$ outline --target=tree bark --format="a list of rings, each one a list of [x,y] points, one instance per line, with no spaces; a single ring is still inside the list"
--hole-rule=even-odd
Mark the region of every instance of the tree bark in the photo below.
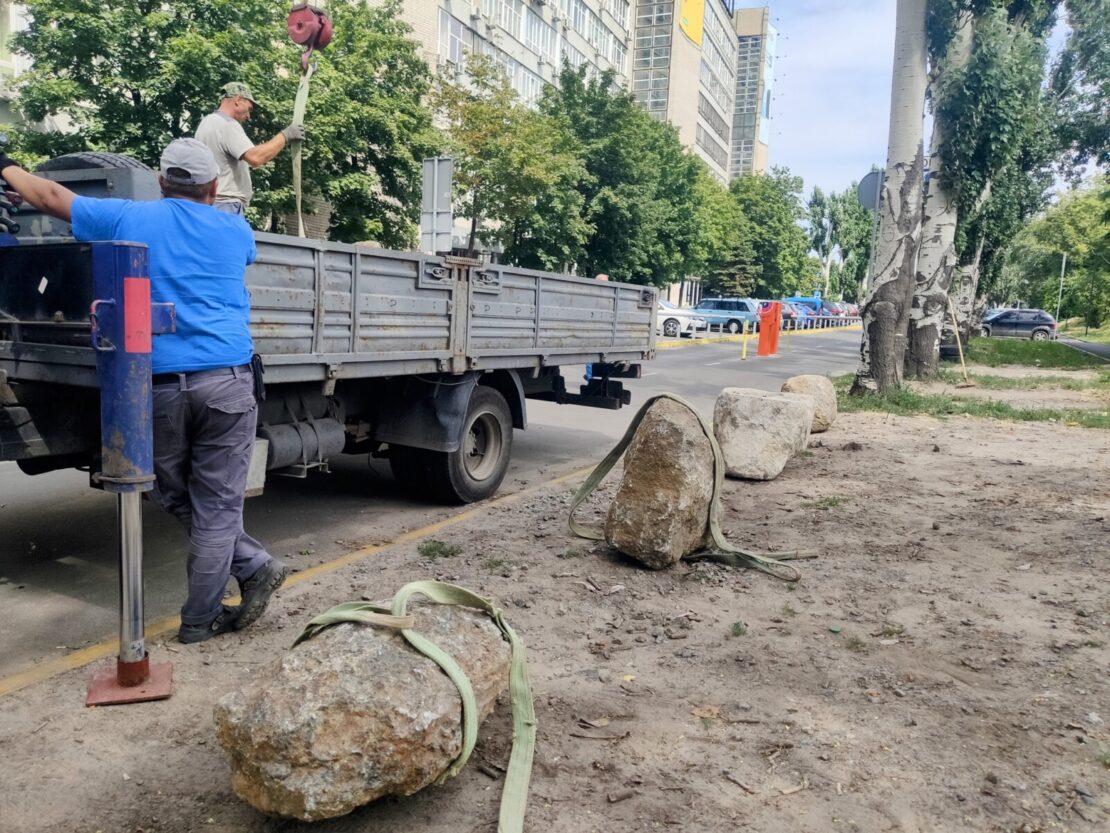
[[[909,333],[905,372],[907,377],[925,379],[936,375],[940,334],[947,308],[947,298],[958,261],[955,246],[955,237],[959,216],[954,196],[942,181],[940,148],[949,134],[948,126],[936,110],[937,87],[942,75],[962,71],[970,58],[973,32],[970,15],[962,20],[942,66],[935,71],[933,81],[934,121],[929,164],[929,179],[923,205],[923,222],[909,323]]]
[[[926,0],[899,0],[897,8],[895,47],[887,162],[880,198],[880,224],[874,264],[875,274],[862,311],[863,327],[859,366],[852,389],[853,396],[900,388],[906,347],[906,338],[921,227],[924,164],[923,127],[924,102],[927,82],[925,22]]]
[[[971,327],[975,311],[975,304],[980,273],[980,263],[985,240],[980,236],[972,261],[959,267],[959,281],[957,289],[956,302],[957,327],[964,344],[973,335],[978,335],[977,328]]]

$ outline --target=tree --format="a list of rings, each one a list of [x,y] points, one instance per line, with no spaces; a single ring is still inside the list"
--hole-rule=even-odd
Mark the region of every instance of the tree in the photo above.
[[[1082,316],[1088,327],[1098,327],[1110,314],[1110,178],[1103,177],[1090,187],[1065,195],[1042,215],[1025,226],[1007,249],[1003,271],[1005,282],[996,293],[1002,300],[1034,303],[1054,312],[1057,303],[1062,256],[1067,253],[1067,271],[1061,308],[1063,319],[1075,315]]]
[[[520,102],[501,68],[485,55],[469,56],[466,84],[442,83],[436,101],[450,134],[450,144],[455,160],[455,181],[460,215],[471,220],[468,249],[474,251],[476,237],[502,246],[507,259],[520,265],[560,270],[581,258],[591,228],[582,218],[584,203],[579,187],[588,174],[579,157],[580,146],[567,125],[559,116],[535,111]]]
[[[12,38],[16,49],[33,60],[32,69],[20,78],[20,108],[30,121],[62,115],[75,127],[72,133],[21,131],[19,140],[29,153],[42,156],[87,149],[125,153],[155,167],[163,146],[173,139],[191,134],[200,119],[218,104],[220,86],[234,79],[249,82],[260,102],[247,132],[259,138],[269,137],[289,121],[299,73],[298,50],[285,35],[286,6],[267,0],[27,0],[28,28]],[[331,234],[341,240],[375,239],[386,245],[401,247],[410,243],[419,213],[420,159],[436,152],[440,141],[424,102],[431,78],[398,14],[398,0],[371,9],[365,0],[332,6],[336,35],[328,49],[315,55],[318,65],[308,109],[304,163],[305,193],[321,195],[332,205]],[[276,216],[292,208],[291,174],[287,156],[255,172],[256,195],[249,217],[256,226],[272,227]]]
[[[926,73],[925,0],[898,0],[887,162],[880,195],[880,230],[875,257],[874,278],[862,310],[863,326],[860,363],[852,388],[854,396],[869,391],[885,392],[899,388],[901,384],[908,320],[921,224],[922,184],[924,170],[923,115],[927,77]]]
[[[821,272],[824,297],[828,297],[830,292],[830,278],[836,251],[836,244],[834,236],[833,207],[833,196],[826,196],[820,187],[815,186],[806,205],[810,248],[815,252],[821,263]]]
[[[870,260],[873,231],[873,215],[861,205],[857,196],[858,182],[853,181],[847,190],[832,195],[830,208],[833,237],[840,255],[840,265],[834,264],[833,281],[838,293],[847,299],[853,301],[862,297],[864,284]]]
[[[1056,0],[1015,0],[1009,3],[994,3],[975,19],[974,48],[966,70],[967,82],[952,87],[936,106],[938,116],[958,127],[940,149],[943,172],[955,197],[959,218],[956,241],[959,258],[956,303],[958,325],[965,336],[970,333],[982,277],[988,286],[997,276],[1001,263],[997,257],[1028,218],[1043,206],[1050,179],[1049,165],[1058,151],[1053,135],[1054,111],[1048,95],[1042,88],[1047,36],[1053,25]]]
[[[744,215],[731,195],[710,173],[703,164],[699,169],[696,187],[696,225],[698,233],[691,255],[692,273],[702,276],[702,285],[705,295],[744,296],[750,295],[760,271],[754,245],[755,231],[750,220]]]
[[[807,257],[809,242],[805,231],[799,224],[805,213],[801,202],[802,180],[783,168],[773,168],[770,174],[754,173],[744,175],[732,181],[730,191],[752,230],[752,240],[758,272],[755,276],[753,291],[760,297],[776,298],[799,291],[811,292],[815,279],[808,270]]]
[[[1064,150],[1060,162],[1061,171],[1074,182],[1080,178],[1088,162],[1093,160],[1105,167],[1110,165],[1110,0],[1067,0],[1066,6],[1070,35],[1052,71],[1051,87],[1055,95],[1058,115],[1057,124],[1057,138]]]
[[[941,326],[947,313],[947,298],[958,260],[955,244],[958,215],[955,197],[942,166],[941,148],[952,129],[943,114],[938,114],[936,102],[944,90],[955,90],[958,84],[966,83],[967,65],[971,56],[973,36],[971,11],[954,4],[930,3],[928,25],[933,55],[928,94],[935,107],[927,189],[924,194],[922,230],[910,312],[905,374],[915,378],[926,378],[935,374]],[[953,19],[943,21],[944,38],[937,38],[938,17],[947,11]]]
[[[664,287],[692,273],[698,265],[698,239],[696,193],[700,161],[682,146],[675,128],[652,118],[627,92],[615,90],[612,72],[587,80],[584,67],[576,70],[564,66],[558,88],[548,88],[540,102],[540,111],[569,125],[581,147],[587,174],[578,184],[584,203],[584,218],[591,230],[577,269],[582,274],[608,273],[613,279]]]

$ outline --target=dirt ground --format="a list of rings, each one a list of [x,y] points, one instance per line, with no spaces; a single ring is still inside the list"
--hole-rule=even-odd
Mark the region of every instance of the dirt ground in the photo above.
[[[1060,410],[1091,410],[1104,411],[1110,408],[1110,392],[1098,389],[1070,390],[1050,385],[1031,390],[1011,389],[1000,390],[983,387],[962,387],[946,382],[933,382],[923,383],[913,382],[911,388],[922,393],[950,395],[959,399],[988,399],[1005,403],[1015,407]],[[991,367],[968,365],[968,372],[971,377],[992,375],[1007,378],[1027,378],[1034,377],[1053,379],[1065,378],[1075,381],[1088,382],[1098,378],[1099,372],[1094,370],[1065,371],[1022,367]]]
[[[510,734],[507,702],[484,724],[475,758],[455,781],[407,799],[389,799],[334,821],[309,825],[265,819],[230,793],[226,758],[213,739],[213,701],[286,648],[310,616],[342,600],[386,597],[408,580],[435,577],[460,583],[498,600],[528,647],[540,732],[526,829],[554,833],[598,831],[1093,831],[1110,829],[1110,588],[1106,582],[1110,529],[1110,433],[1056,425],[854,414],[843,417],[771,483],[727,483],[724,518],[730,540],[756,549],[818,549],[796,586],[757,573],[701,564],[650,573],[603,546],[570,537],[564,521],[570,483],[492,505],[434,536],[461,549],[456,556],[429,561],[408,543],[285,590],[255,628],[193,647],[158,641],[153,654],[174,662],[177,690],[170,701],[127,707],[83,709],[86,668],[0,699],[0,830],[123,833],[159,831],[493,833],[501,782],[480,771],[507,761]]]

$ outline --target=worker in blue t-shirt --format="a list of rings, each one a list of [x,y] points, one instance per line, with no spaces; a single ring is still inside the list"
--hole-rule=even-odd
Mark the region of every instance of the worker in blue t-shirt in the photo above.
[[[58,183],[27,173],[5,155],[0,154],[0,177],[43,213],[71,223],[74,236],[81,240],[128,240],[148,245],[152,300],[176,305],[176,333],[159,336],[153,343],[154,462],[158,500],[185,525],[190,541],[187,565],[188,595],[181,612],[180,641],[191,644],[251,624],[261,616],[275,590],[284,582],[289,569],[242,529],[243,501],[257,418],[251,363],[253,348],[249,327],[249,298],[245,283],[245,267],[257,257],[252,231],[241,217],[217,211],[212,205],[216,194],[218,167],[210,150],[196,139],[178,139],[169,144],[161,156],[159,179],[163,200],[151,202],[79,197]],[[243,599],[238,608],[222,604],[229,576],[235,576]]]

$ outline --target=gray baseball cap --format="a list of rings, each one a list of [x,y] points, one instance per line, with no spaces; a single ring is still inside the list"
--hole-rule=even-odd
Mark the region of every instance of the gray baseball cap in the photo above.
[[[164,149],[160,162],[160,173],[169,182],[181,185],[195,185],[206,184],[217,178],[219,169],[211,150],[202,142],[193,138],[181,138],[173,141]]]
[[[258,104],[247,84],[243,82],[230,82],[222,87],[222,98],[228,98],[241,97],[250,101],[254,104]]]

